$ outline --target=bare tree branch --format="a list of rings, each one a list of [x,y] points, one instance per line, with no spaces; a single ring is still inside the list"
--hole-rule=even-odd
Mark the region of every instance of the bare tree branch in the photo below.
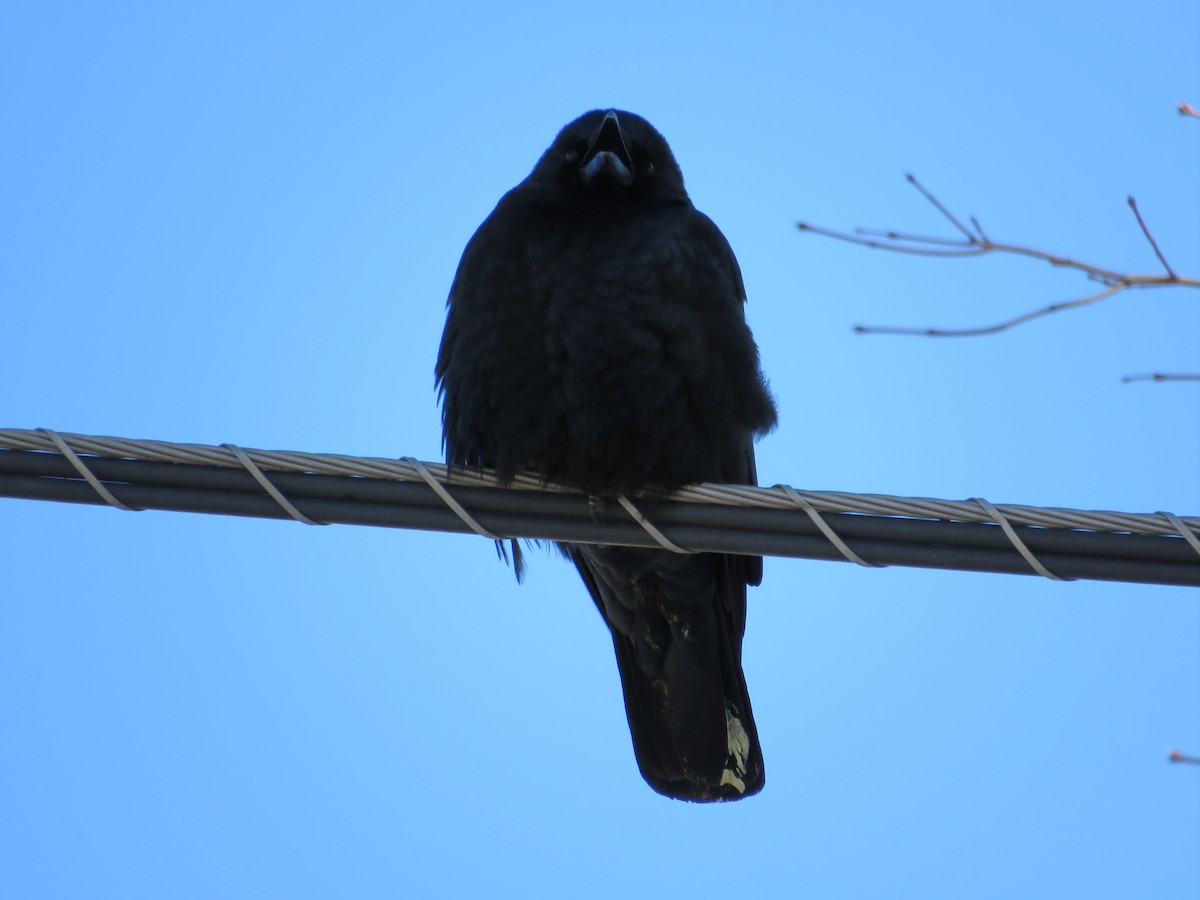
[[[961,224],[945,206],[909,172],[905,178],[940,212],[963,233],[970,242],[974,243],[983,238],[977,238],[975,234]]]
[[[1142,232],[1166,271],[1166,275],[1128,274],[1028,247],[994,241],[984,231],[973,215],[970,228],[950,212],[942,202],[910,173],[906,179],[963,235],[963,239],[934,237],[892,230],[857,228],[853,233],[841,232],[802,222],[797,225],[800,230],[872,248],[913,255],[944,257],[964,257],[998,253],[1023,256],[1042,260],[1055,267],[1076,269],[1103,286],[1098,292],[1074,300],[1055,303],[992,325],[959,329],[855,325],[854,330],[858,334],[878,333],[916,335],[934,337],[966,337],[997,333],[1046,315],[1095,303],[1127,289],[1176,286],[1200,288],[1200,279],[1181,277],[1172,269],[1148,228],[1133,197],[1128,201]]]
[[[1176,374],[1160,373],[1155,373],[1129,375],[1122,377],[1122,383],[1128,383],[1136,381],[1152,381],[1156,382],[1171,381],[1200,381],[1200,374]]]
[[[869,326],[857,325],[853,327],[854,332],[860,334],[895,334],[940,337],[946,336],[961,337],[981,336],[1000,332],[1042,316],[1095,303],[1123,290],[1129,285],[1111,284],[1097,293],[1073,300],[1050,305],[989,326],[959,329],[917,328],[910,328],[899,326]]]
[[[1126,201],[1132,210],[1143,233],[1155,252],[1167,273],[1172,278],[1176,280],[1177,276],[1163,255],[1156,241],[1146,225],[1142,217],[1136,201],[1133,196],[1129,196]]]

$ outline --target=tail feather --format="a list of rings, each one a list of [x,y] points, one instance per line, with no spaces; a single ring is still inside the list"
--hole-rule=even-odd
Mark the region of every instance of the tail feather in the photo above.
[[[635,755],[643,777],[654,790],[669,797],[693,801],[735,800],[758,792],[764,785],[763,759],[740,660],[746,585],[743,558],[706,554],[684,557],[666,552],[577,546],[567,549],[611,630]]]

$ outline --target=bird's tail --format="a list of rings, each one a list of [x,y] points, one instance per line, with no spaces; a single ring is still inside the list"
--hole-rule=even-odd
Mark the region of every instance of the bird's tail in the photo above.
[[[745,557],[704,554],[682,556],[664,551],[578,545],[566,548],[611,630],[636,759],[644,779],[657,792],[674,798],[695,801],[736,800],[759,792],[764,784],[763,760],[741,663],[747,582],[758,583],[761,561]]]
[[[673,798],[694,801],[719,801],[739,799],[759,792],[765,783],[763,759],[743,672],[722,620],[717,668],[698,667],[692,655],[668,651],[665,665],[656,676],[647,675],[639,665],[631,641],[614,632],[614,645],[635,754],[642,776],[656,792]]]

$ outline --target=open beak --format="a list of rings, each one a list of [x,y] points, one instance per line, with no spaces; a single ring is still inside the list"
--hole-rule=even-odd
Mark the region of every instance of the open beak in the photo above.
[[[599,179],[608,179],[622,187],[628,187],[633,181],[633,164],[631,155],[615,111],[610,110],[606,113],[600,126],[592,136],[587,147],[581,168],[582,177],[585,183],[592,183]]]

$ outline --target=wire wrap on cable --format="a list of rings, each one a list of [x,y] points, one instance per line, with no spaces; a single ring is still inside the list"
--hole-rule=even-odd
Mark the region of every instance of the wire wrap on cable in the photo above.
[[[328,524],[313,520],[299,510],[281,493],[260,469],[246,454],[240,447],[230,443],[222,443],[221,446],[229,450],[242,465],[251,475],[282,508],[294,519],[306,525],[315,526]]]
[[[110,505],[121,510],[137,512],[145,510],[127,505],[116,498],[95,476],[63,438],[55,430],[38,427],[37,431],[47,436],[54,445],[69,461],[76,470],[95,491],[103,499]]]
[[[974,502],[978,503],[1002,529],[1014,547],[1029,564],[1032,569],[1039,574],[1049,579],[1057,581],[1070,581],[1075,579],[1062,577],[1050,571],[1042,563],[1032,552],[1020,537],[1004,515],[990,502],[982,498],[972,498]]]
[[[493,533],[482,527],[433,475],[425,464],[411,457],[403,457],[402,461],[412,466],[420,477],[446,504],[469,528],[481,536],[497,541],[503,541],[504,537]]]
[[[787,485],[777,484],[774,489],[781,490],[800,508],[808,515],[814,524],[829,541],[848,561],[867,568],[881,568],[885,565],[866,561],[854,552],[830,526],[810,502],[806,500],[793,488]]]
[[[1200,556],[1200,537],[1177,516],[1169,512],[1159,511],[1157,515],[1164,517],[1171,525],[1179,535],[1183,537],[1196,552]]]
[[[670,540],[648,519],[641,512],[626,495],[622,494],[617,497],[620,504],[633,519],[661,546],[665,549],[678,554],[691,554],[697,552],[679,546]]]

